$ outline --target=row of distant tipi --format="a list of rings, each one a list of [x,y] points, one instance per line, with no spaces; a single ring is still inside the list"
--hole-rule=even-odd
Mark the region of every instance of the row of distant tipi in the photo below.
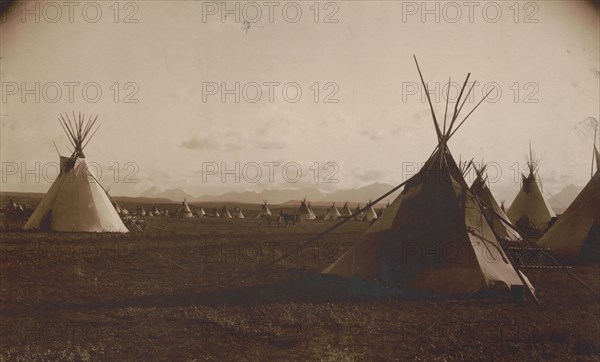
[[[245,215],[241,209],[237,207],[231,213],[224,205],[220,212],[215,207],[207,213],[202,207],[195,213],[192,212],[186,200],[184,200],[181,207],[173,212],[169,211],[166,207],[160,212],[156,206],[146,209],[140,206],[132,216],[145,217],[179,217],[183,218],[202,217],[212,217],[231,218],[244,219]],[[122,216],[128,216],[132,214],[125,208],[121,206],[116,202],[112,202],[118,214]]]
[[[201,206],[195,214],[188,205],[186,200],[184,200],[181,207],[171,213],[166,207],[161,211],[155,206],[149,208],[139,207],[136,212],[132,214],[125,208],[120,205],[115,201],[113,203],[117,213],[123,217],[131,216],[144,217],[180,217],[184,218],[201,217],[208,217],[232,219],[246,219],[244,212],[239,207],[235,207],[232,213],[226,206],[222,207],[220,211],[215,207],[207,213]],[[350,209],[347,202],[343,206],[342,213],[338,210],[334,202],[328,209],[322,220],[336,220],[346,217],[352,217],[356,220],[372,221],[377,219],[380,215],[382,211],[378,214],[370,203],[365,211],[359,212],[362,209],[360,204],[357,205],[354,214]],[[295,213],[301,220],[314,220],[318,218],[312,208],[310,202],[302,200],[299,208]],[[258,219],[272,215],[267,202],[265,201],[256,217]]]
[[[329,207],[327,209],[326,213],[323,217],[323,220],[335,220],[352,217],[356,220],[360,220],[371,221],[377,219],[378,215],[369,201],[368,207],[365,211],[358,213],[362,209],[359,203],[356,208],[354,214],[350,209],[347,201],[343,206],[341,214],[334,203]],[[311,203],[303,199],[300,203],[300,207],[295,213],[300,220],[316,220],[318,218],[312,208]],[[263,209],[266,205],[266,202],[263,206]]]

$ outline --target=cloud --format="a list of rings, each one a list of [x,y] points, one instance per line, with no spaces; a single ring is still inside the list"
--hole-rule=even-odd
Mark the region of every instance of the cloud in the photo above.
[[[186,141],[183,141],[180,145],[180,147],[192,150],[198,150],[213,149],[218,148],[219,144],[213,139],[206,137],[199,137],[195,135]]]
[[[600,122],[595,118],[591,116],[583,120],[574,124],[574,128],[578,135],[582,138],[586,139],[589,137],[593,137],[598,126]]]
[[[372,141],[378,141],[384,139],[386,135],[382,130],[376,129],[368,129],[363,132],[363,135]]]
[[[226,152],[244,149],[248,143],[246,138],[239,131],[231,129],[225,129],[214,131],[209,135],[193,135],[188,139],[180,143],[180,147],[192,150],[213,150]]]
[[[358,174],[356,175],[357,179],[363,182],[377,181],[382,179],[384,177],[384,173],[380,170],[379,170],[371,169],[373,170],[368,170],[362,173],[363,174]]]
[[[2,128],[6,131],[7,129],[13,131],[17,129],[18,124],[18,120],[14,119],[7,115],[2,114]]]
[[[428,108],[422,107],[422,108],[412,114],[412,119],[415,121],[422,121],[429,117],[431,117],[430,115],[430,111]]]
[[[256,147],[256,148],[264,150],[272,150],[281,149],[285,148],[285,143],[281,141],[273,140],[259,140],[254,143]]]

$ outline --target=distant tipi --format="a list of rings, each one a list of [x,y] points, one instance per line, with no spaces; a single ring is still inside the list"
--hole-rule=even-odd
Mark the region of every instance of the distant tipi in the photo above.
[[[527,165],[529,172],[528,176],[522,175],[522,185],[519,192],[510,206],[507,211],[507,215],[510,221],[521,231],[526,233],[530,233],[532,229],[536,232],[545,232],[551,219],[556,216],[553,210],[543,195],[539,185],[537,176],[538,162],[533,154],[530,144],[530,152],[527,158]]]
[[[373,207],[371,201],[369,201],[368,206],[368,207],[364,212],[364,216],[363,214],[362,220],[366,221],[370,221],[374,220],[378,218],[378,216]]]
[[[351,215],[353,214],[352,212],[348,205],[348,202],[345,202],[342,209],[342,216],[347,217],[353,216]]]
[[[187,203],[186,199],[184,199],[182,203],[181,214],[180,216],[184,218],[192,218],[193,216],[193,214]]]
[[[232,215],[233,218],[241,219],[245,219],[245,216],[243,212],[240,208],[236,207],[234,210],[234,213]]]
[[[316,219],[316,217],[308,205],[305,198],[301,202],[300,206],[296,213],[297,217],[301,219],[308,220],[312,220]]]
[[[337,208],[336,207],[334,202],[329,209],[327,213],[324,217],[324,220],[336,220],[342,217],[341,216],[341,215]]]
[[[231,219],[232,217],[231,213],[229,211],[226,206],[223,206],[221,210],[220,217],[223,218]]]
[[[258,219],[262,218],[266,216],[270,216],[272,215],[267,203],[265,200],[261,208],[261,209],[256,218]]]
[[[364,216],[364,212],[360,212],[360,211],[362,208],[360,204],[357,204],[357,205],[354,212],[356,214],[354,218],[354,220],[363,220]]]

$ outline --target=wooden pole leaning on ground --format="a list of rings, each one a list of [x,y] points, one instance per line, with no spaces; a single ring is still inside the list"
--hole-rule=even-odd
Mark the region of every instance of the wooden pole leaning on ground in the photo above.
[[[258,275],[268,270],[272,266],[280,261],[289,257],[296,252],[292,251],[282,255],[265,265],[256,269],[256,270],[240,278],[234,278],[228,281],[205,286],[205,288],[212,287],[222,287],[246,280],[256,275]],[[368,209],[371,205],[366,205],[366,206],[355,212],[350,216],[339,221],[335,224],[329,227],[318,234],[310,238],[296,248],[296,250],[303,248],[309,245],[330,233],[353,219],[358,215]],[[407,184],[410,179],[409,179],[396,186],[375,200],[372,204],[376,204],[399,189]]]
[[[563,270],[579,283],[591,292],[594,296],[598,297],[599,293],[593,289],[586,283],[578,277],[570,270],[565,268],[560,268]],[[559,262],[550,254],[545,250],[541,249],[540,248],[540,252],[546,256],[549,259],[557,266],[561,266]]]

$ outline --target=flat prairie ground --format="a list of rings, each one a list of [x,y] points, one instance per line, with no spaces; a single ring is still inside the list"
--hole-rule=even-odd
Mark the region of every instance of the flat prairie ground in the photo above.
[[[541,307],[530,301],[517,303],[508,296],[457,296],[437,299],[391,295],[366,296],[351,284],[322,277],[319,272],[336,259],[356,241],[368,226],[366,222],[352,221],[315,243],[298,249],[302,242],[333,223],[324,221],[304,221],[293,228],[269,228],[262,222],[250,218],[243,220],[150,218],[143,233],[133,232],[124,235],[47,233],[12,231],[2,231],[0,235],[0,360],[104,360],[108,361],[125,360],[335,360],[600,360],[600,306],[598,299],[561,270],[527,270],[527,275],[536,287]],[[596,290],[600,290],[599,267],[595,265],[575,265],[572,271]],[[287,252],[290,257],[267,268],[263,267]]]

